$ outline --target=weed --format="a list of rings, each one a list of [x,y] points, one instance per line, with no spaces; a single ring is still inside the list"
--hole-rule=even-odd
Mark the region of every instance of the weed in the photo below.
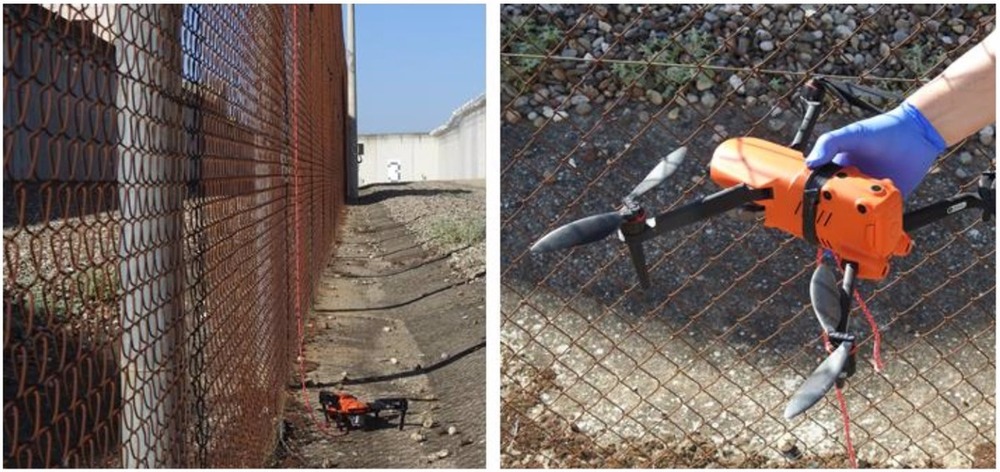
[[[510,49],[513,54],[545,55],[553,47],[560,43],[562,39],[562,31],[550,24],[537,24],[532,17],[515,17],[509,23],[505,22],[502,28],[502,39],[505,43],[510,40]],[[541,64],[541,59],[535,58],[515,57],[505,63],[514,70],[505,74],[505,78],[512,79],[518,85],[532,75]]]
[[[938,51],[932,54],[920,43],[914,43],[905,49],[899,59],[918,77],[923,77],[935,66],[940,63],[944,56],[944,52]]]
[[[638,85],[642,85],[641,80],[645,66],[641,64],[615,63],[611,65],[611,71],[618,77],[622,86],[628,86],[633,84]]]
[[[469,246],[485,239],[485,221],[480,218],[470,218],[468,219],[441,219],[434,222],[430,228],[430,239],[443,246]]]

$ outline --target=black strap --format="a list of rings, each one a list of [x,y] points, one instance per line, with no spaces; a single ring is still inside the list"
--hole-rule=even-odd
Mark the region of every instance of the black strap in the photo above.
[[[813,171],[808,178],[805,185],[802,203],[802,212],[803,218],[802,233],[804,239],[813,244],[818,244],[815,231],[816,211],[821,195],[821,190],[825,183],[842,167],[831,162],[824,165]]]

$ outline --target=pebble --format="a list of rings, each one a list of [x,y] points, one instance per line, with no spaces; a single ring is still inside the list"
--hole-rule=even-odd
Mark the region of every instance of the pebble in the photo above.
[[[592,107],[589,103],[586,102],[578,104],[573,108],[575,112],[580,115],[588,115],[592,111]]]
[[[426,436],[422,434],[419,432],[415,432],[410,435],[410,439],[414,441],[415,442],[423,442],[426,440]]]
[[[680,112],[680,108],[672,108],[667,114],[668,119],[672,120],[676,120],[679,118]]]
[[[743,80],[739,76],[734,74],[730,76],[728,80],[729,84],[733,87],[736,92],[741,94],[745,93],[745,89]]]
[[[643,110],[638,113],[638,117],[640,121],[640,122],[645,123],[649,122],[650,118],[650,114],[647,111]]]
[[[508,123],[512,124],[516,124],[520,121],[521,117],[520,113],[514,110],[507,110],[505,113],[505,118]]]
[[[993,125],[989,125],[980,130],[978,134],[979,140],[981,144],[986,145],[992,145],[994,141],[995,135],[995,129]]]
[[[773,51],[775,48],[774,42],[769,40],[765,40],[767,41],[762,41],[759,45],[759,47],[762,51],[767,52]]]
[[[449,435],[454,435],[458,434],[458,429],[454,426],[449,426],[447,433]]]
[[[779,445],[779,449],[783,455],[789,459],[795,460],[801,458],[802,455],[794,440],[790,439],[786,439]]]
[[[718,100],[716,96],[709,92],[705,92],[700,98],[700,102],[708,108],[714,107],[718,102]]]
[[[545,118],[550,119],[555,115],[555,111],[550,107],[546,106],[542,108],[542,114]]]
[[[654,90],[646,90],[646,98],[654,105],[659,106],[663,104],[663,99],[662,95],[658,92]]]
[[[971,153],[967,152],[963,152],[959,154],[958,159],[961,164],[967,164],[971,163],[973,158]]]
[[[608,23],[603,21],[599,21],[598,24],[599,29],[605,33],[608,33],[612,31],[612,26]]]
[[[696,89],[699,91],[705,91],[712,88],[714,85],[714,81],[710,78],[703,74],[701,74],[698,78],[696,82]]]

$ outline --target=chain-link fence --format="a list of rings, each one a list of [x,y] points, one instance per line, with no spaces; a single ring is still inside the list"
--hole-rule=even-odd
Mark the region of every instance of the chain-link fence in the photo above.
[[[344,191],[345,68],[339,6],[138,5],[124,6],[4,5],[4,291],[4,467],[263,466],[278,438],[285,386],[295,353],[297,315],[307,308],[315,278],[330,252]]]
[[[840,466],[848,464],[842,415],[834,393],[791,422],[781,416],[789,396],[826,355],[809,300],[809,279],[816,262],[816,248],[750,219],[721,216],[646,242],[652,289],[640,290],[626,247],[613,239],[563,251],[533,255],[527,249],[543,234],[580,217],[610,211],[663,155],[684,144],[688,159],[666,183],[643,196],[644,207],[656,213],[717,191],[706,172],[715,145],[731,137],[752,136],[789,144],[803,113],[798,89],[813,75],[826,75],[904,94],[914,91],[993,30],[994,5],[645,6],[502,5],[502,119],[502,399],[501,454],[503,466],[687,467]],[[995,226],[976,210],[913,232],[914,252],[895,261],[886,280],[859,283],[860,294],[878,323],[885,369],[878,374],[870,363],[874,335],[861,318],[859,369],[844,389],[851,435],[860,465],[993,467],[995,451]],[[948,150],[906,204],[909,209],[977,187],[978,173],[995,167],[992,126]],[[823,113],[814,136],[865,116],[839,102]]]

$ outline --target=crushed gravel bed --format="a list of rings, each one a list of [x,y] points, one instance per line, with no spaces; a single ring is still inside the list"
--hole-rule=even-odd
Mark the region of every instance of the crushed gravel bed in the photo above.
[[[407,224],[410,229],[416,233],[424,247],[435,254],[451,253],[449,258],[452,269],[468,278],[485,272],[485,181],[479,180],[464,181],[430,181],[371,185],[371,189],[385,195],[384,204],[394,219]],[[434,198],[426,197],[434,194]]]

